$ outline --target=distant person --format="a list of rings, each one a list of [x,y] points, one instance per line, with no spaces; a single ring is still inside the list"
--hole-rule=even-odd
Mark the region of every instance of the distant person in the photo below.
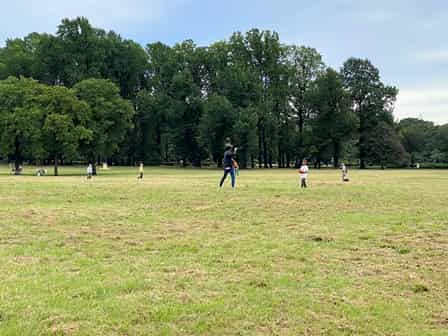
[[[341,167],[342,181],[345,182],[349,182],[348,174],[348,170],[345,164],[343,163],[342,162]]]
[[[139,180],[143,180],[144,170],[144,166],[143,162],[140,162],[139,169],[139,173],[138,178]]]
[[[225,148],[225,150],[223,160],[223,166],[224,172],[223,176],[220,181],[219,187],[222,188],[224,182],[229,174],[230,174],[232,187],[235,191],[235,170],[234,165],[237,148],[233,149],[232,148],[228,143]]]
[[[307,188],[308,185],[307,184],[309,169],[307,162],[307,160],[303,160],[300,169],[299,168],[300,182],[301,188]]]
[[[90,162],[87,168],[87,179],[91,179],[93,175],[93,167],[91,163]]]
[[[36,173],[37,176],[45,176],[47,174],[47,170],[43,168],[39,168]]]

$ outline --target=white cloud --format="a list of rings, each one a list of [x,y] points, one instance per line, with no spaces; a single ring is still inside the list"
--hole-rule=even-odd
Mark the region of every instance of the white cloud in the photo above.
[[[429,51],[426,51],[420,52],[415,55],[416,60],[420,62],[448,62],[448,50],[433,50]]]
[[[443,124],[448,123],[448,86],[447,88],[419,89],[400,90],[397,101],[395,112],[395,116],[401,119],[409,117],[422,118],[426,120],[433,121],[438,124]]]

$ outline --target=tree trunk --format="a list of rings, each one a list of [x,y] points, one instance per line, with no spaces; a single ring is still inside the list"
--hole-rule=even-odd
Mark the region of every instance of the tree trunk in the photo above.
[[[365,160],[361,159],[360,160],[360,169],[366,169],[366,165]]]
[[[15,153],[14,158],[15,170],[14,175],[20,175],[21,173],[19,170],[21,164],[22,158],[21,159],[19,140],[17,135],[16,134],[15,141]]]
[[[339,149],[340,145],[338,141],[333,141],[333,154],[334,164],[334,168],[338,168],[339,166],[339,154],[340,150]]]
[[[262,168],[262,136],[261,127],[259,130],[259,135],[258,140],[259,144],[258,149],[258,162],[259,168]]]
[[[300,108],[299,113],[299,128],[300,138],[302,137],[304,125],[304,112],[303,108]]]
[[[264,168],[268,168],[267,146],[265,130],[263,127],[263,154]]]
[[[58,176],[58,158],[57,154],[55,154],[54,159],[54,176]]]
[[[21,160],[18,158],[16,158],[14,162],[15,166],[15,170],[14,175],[20,175],[19,169],[21,164]]]

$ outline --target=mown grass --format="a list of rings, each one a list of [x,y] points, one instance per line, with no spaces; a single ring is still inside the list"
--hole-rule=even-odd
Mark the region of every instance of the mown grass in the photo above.
[[[0,335],[448,335],[448,171],[352,171],[350,184],[340,182],[339,171],[311,171],[309,190],[299,190],[297,173],[292,170],[264,170],[242,171],[238,179],[238,189],[234,193],[229,186],[219,192],[217,185],[221,172],[214,170],[146,169],[144,181],[137,182],[137,169],[113,168],[90,181],[83,178],[84,168],[61,168],[61,177],[8,176],[4,167],[0,179]]]

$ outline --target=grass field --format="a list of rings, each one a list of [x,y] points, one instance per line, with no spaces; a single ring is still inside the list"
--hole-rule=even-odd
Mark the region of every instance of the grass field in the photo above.
[[[240,172],[238,190],[234,193],[228,185],[220,192],[216,186],[222,172],[212,170],[146,169],[144,182],[137,183],[137,169],[114,168],[87,182],[83,170],[61,168],[61,177],[8,176],[4,166],[0,179],[0,335],[360,335],[448,335],[448,171],[351,171],[351,183],[342,185],[338,171],[311,171],[309,190],[299,190],[297,173],[292,170],[257,170]]]

